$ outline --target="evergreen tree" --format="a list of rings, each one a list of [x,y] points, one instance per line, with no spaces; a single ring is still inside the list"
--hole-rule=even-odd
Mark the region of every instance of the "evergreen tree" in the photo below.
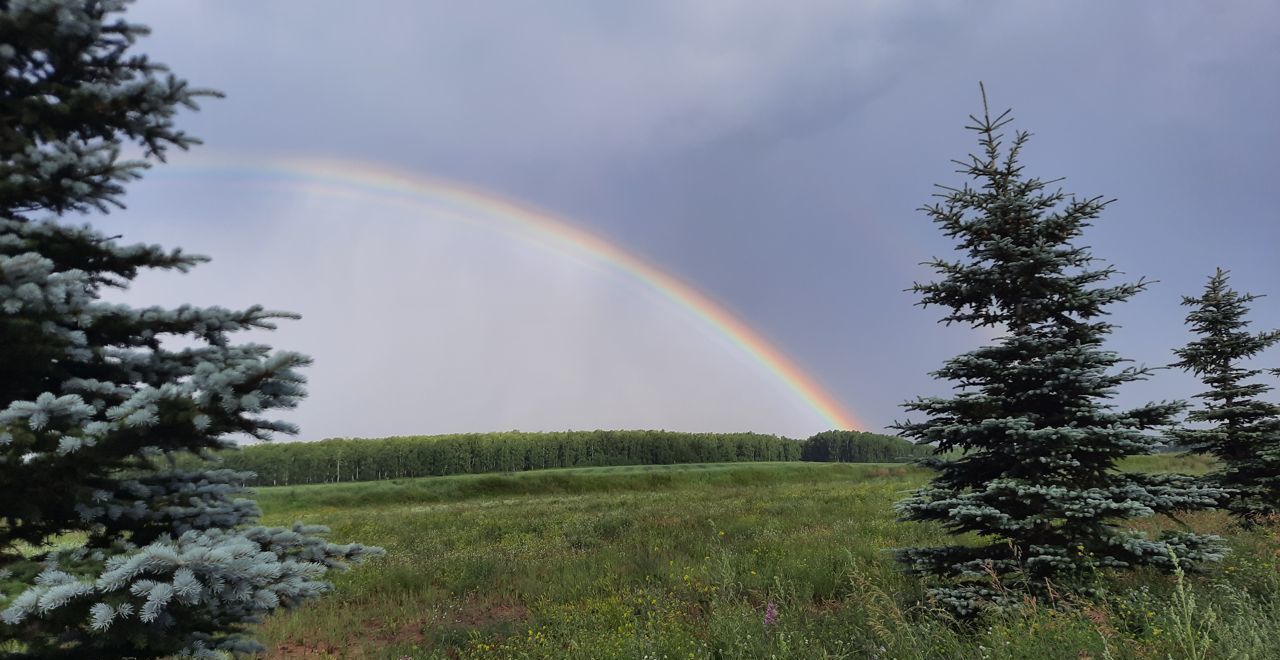
[[[922,208],[958,245],[965,258],[929,262],[942,279],[910,288],[923,296],[920,304],[950,308],[943,320],[1005,331],[996,342],[950,359],[933,376],[956,382],[956,396],[918,398],[904,407],[927,415],[927,421],[898,423],[903,435],[952,455],[923,461],[938,471],[932,482],[897,504],[903,520],[940,522],[951,534],[977,534],[979,544],[901,549],[898,556],[910,573],[937,578],[929,593],[958,616],[970,616],[986,605],[1007,606],[1027,596],[1048,596],[1055,587],[1086,589],[1085,578],[1099,569],[1149,565],[1172,568],[1174,556],[1187,567],[1221,558],[1221,539],[1180,533],[1156,541],[1123,528],[1125,519],[1211,506],[1221,492],[1184,476],[1119,473],[1114,466],[1123,457],[1150,452],[1157,440],[1143,431],[1168,424],[1186,405],[1179,402],[1154,403],[1119,413],[1106,401],[1119,385],[1146,377],[1144,368],[1111,369],[1123,360],[1101,345],[1113,326],[1101,320],[1107,306],[1128,299],[1146,287],[1146,282],[1106,285],[1115,269],[1095,266],[1089,249],[1073,243],[1109,203],[1098,197],[1082,199],[1048,188],[1052,182],[1024,175],[1018,160],[1030,134],[1019,130],[1006,147],[1002,130],[1011,121],[1008,110],[992,119],[983,90],[983,114],[966,127],[977,132],[982,152],[956,164],[968,179],[961,188],[940,186],[940,202]]]
[[[1172,365],[1194,373],[1211,389],[1195,396],[1206,401],[1205,407],[1188,414],[1188,421],[1207,423],[1209,427],[1177,429],[1170,434],[1177,443],[1194,451],[1214,456],[1222,462],[1221,469],[1208,477],[1215,485],[1231,489],[1224,507],[1247,524],[1280,512],[1280,405],[1257,399],[1273,388],[1267,384],[1243,382],[1264,372],[1260,369],[1246,369],[1239,364],[1280,341],[1280,331],[1248,332],[1246,316],[1250,303],[1261,296],[1238,293],[1227,286],[1227,273],[1218,268],[1200,298],[1183,297],[1183,305],[1194,307],[1185,320],[1201,338],[1174,352],[1182,360]]]
[[[305,356],[254,344],[232,344],[229,335],[295,315],[252,309],[135,307],[100,301],[104,289],[123,289],[144,269],[186,270],[206,259],[149,245],[123,245],[85,225],[69,224],[66,215],[119,208],[124,185],[172,147],[185,148],[197,142],[174,127],[175,112],[215,93],[195,89],[129,48],[146,30],[123,19],[126,0],[0,0],[0,374],[0,648],[42,657],[156,657],[182,652],[200,656],[259,648],[246,634],[246,626],[276,608],[293,606],[328,589],[322,576],[378,549],[325,543],[322,527],[265,528],[254,525],[261,512],[244,494],[245,474],[216,469],[177,470],[167,458],[231,447],[235,433],[265,438],[294,428],[260,416],[270,409],[291,408],[303,395]],[[140,160],[122,160],[121,149],[134,144],[141,151]],[[190,348],[168,349],[163,339],[186,337]]]

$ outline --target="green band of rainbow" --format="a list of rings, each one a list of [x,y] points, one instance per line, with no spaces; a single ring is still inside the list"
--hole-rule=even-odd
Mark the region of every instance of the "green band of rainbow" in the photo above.
[[[481,219],[504,231],[532,232],[537,238],[548,239],[559,248],[599,261],[632,277],[682,307],[724,335],[745,354],[762,365],[836,429],[857,429],[862,427],[848,410],[785,354],[721,306],[680,279],[652,265],[636,255],[553,214],[468,186],[365,162],[310,158],[255,157],[236,154],[230,156],[182,155],[152,173],[162,180],[165,172],[186,173],[252,183],[281,183],[357,194],[447,209],[454,215]]]

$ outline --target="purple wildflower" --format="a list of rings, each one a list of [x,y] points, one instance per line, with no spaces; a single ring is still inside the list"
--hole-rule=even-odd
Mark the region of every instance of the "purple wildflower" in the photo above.
[[[775,603],[768,601],[763,621],[764,626],[770,626],[776,622],[778,615],[778,609]]]

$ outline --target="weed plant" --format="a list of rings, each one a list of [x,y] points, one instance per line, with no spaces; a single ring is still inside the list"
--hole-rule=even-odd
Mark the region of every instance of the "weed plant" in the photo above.
[[[1280,526],[1274,522],[1243,532],[1222,512],[1140,521],[1139,529],[1153,533],[1182,525],[1232,538],[1233,553],[1213,574],[1164,576],[1152,571],[1098,575],[1102,594],[1086,599],[1063,593],[959,625],[923,599],[923,584],[900,574],[887,549],[941,541],[939,529],[894,520],[891,503],[927,479],[926,471],[899,465],[777,463],[599,468],[269,489],[259,491],[270,525],[321,518],[332,526],[334,539],[355,538],[386,547],[386,558],[359,571],[338,576],[336,595],[270,618],[260,629],[273,657],[478,658],[1127,658],[1277,658],[1280,653]],[[1193,459],[1172,455],[1143,460],[1129,469],[1210,468]]]

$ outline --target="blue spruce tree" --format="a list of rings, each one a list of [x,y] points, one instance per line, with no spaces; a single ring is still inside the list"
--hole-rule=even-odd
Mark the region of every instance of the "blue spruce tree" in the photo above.
[[[972,616],[984,607],[1013,605],[1027,597],[1047,597],[1056,589],[1081,588],[1098,570],[1149,565],[1169,569],[1176,560],[1187,567],[1218,559],[1223,551],[1220,538],[1178,533],[1156,540],[1125,529],[1126,519],[1213,506],[1221,491],[1184,476],[1123,473],[1115,469],[1120,458],[1151,452],[1158,439],[1145,431],[1170,424],[1186,404],[1165,401],[1122,412],[1105,402],[1121,384],[1143,378],[1147,372],[1139,368],[1112,369],[1123,360],[1101,346],[1113,326],[1102,319],[1107,307],[1141,292],[1146,283],[1107,284],[1115,269],[1095,266],[1090,250],[1074,243],[1108,203],[1101,198],[1072,198],[1040,179],[1026,176],[1017,160],[1030,135],[1020,130],[1006,146],[1002,130],[1010,122],[1009,111],[992,118],[983,92],[983,116],[970,118],[982,151],[957,164],[968,179],[960,188],[942,187],[941,202],[922,208],[965,255],[956,261],[932,260],[940,281],[912,286],[925,304],[949,308],[943,320],[1005,331],[996,342],[950,359],[933,376],[956,383],[956,396],[914,399],[904,407],[927,416],[927,420],[897,425],[904,435],[948,454],[924,461],[938,471],[932,482],[897,504],[903,520],[940,522],[950,534],[975,534],[977,544],[902,549],[898,556],[910,572],[932,578],[931,597],[960,617]]]
[[[1280,331],[1249,332],[1246,317],[1250,303],[1261,296],[1237,293],[1227,285],[1227,273],[1219,268],[1208,282],[1203,295],[1197,298],[1183,297],[1183,304],[1193,308],[1185,319],[1198,338],[1175,352],[1181,361],[1171,365],[1195,373],[1210,390],[1196,395],[1205,401],[1205,406],[1188,414],[1188,421],[1204,423],[1206,427],[1177,429],[1170,434],[1179,445],[1218,458],[1222,467],[1207,477],[1212,484],[1231,490],[1223,506],[1247,526],[1280,513],[1280,405],[1257,398],[1273,389],[1267,384],[1245,382],[1261,374],[1263,370],[1245,368],[1241,363],[1280,341]]]
[[[193,89],[162,66],[129,51],[146,29],[123,20],[126,0],[0,0],[0,650],[42,657],[156,657],[179,654],[207,657],[258,649],[246,627],[277,608],[293,606],[326,591],[325,573],[361,559],[378,549],[324,542],[322,527],[266,528],[254,525],[261,512],[245,494],[245,474],[216,469],[185,471],[173,468],[172,457],[228,448],[237,433],[264,439],[293,427],[261,416],[269,410],[294,407],[303,394],[305,356],[254,344],[232,344],[231,334],[295,315],[254,308],[136,308],[99,299],[107,288],[124,288],[144,269],[186,270],[206,259],[151,245],[124,245],[66,216],[119,207],[124,185],[173,146],[184,149],[197,142],[174,127],[175,112],[214,92]],[[140,160],[122,160],[121,149],[132,145],[141,150]],[[189,348],[166,348],[164,338],[185,337]]]

